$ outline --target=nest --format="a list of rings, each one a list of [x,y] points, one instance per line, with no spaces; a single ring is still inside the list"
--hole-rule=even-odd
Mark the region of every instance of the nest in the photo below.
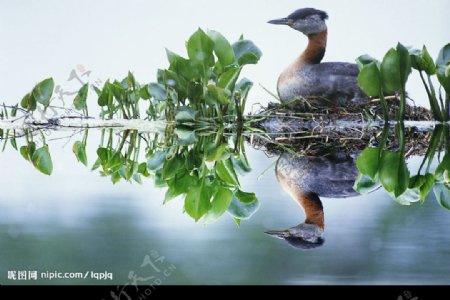
[[[382,136],[383,126],[382,109],[379,100],[375,99],[358,105],[352,103],[336,107],[327,107],[313,106],[307,98],[287,104],[271,103],[256,114],[259,118],[252,126],[261,129],[266,133],[252,136],[251,142],[254,147],[262,149],[270,154],[277,155],[283,152],[292,151],[304,156],[327,156],[342,153],[350,155],[358,153],[368,146],[378,147]],[[425,154],[431,135],[429,131],[412,126],[405,129],[406,151],[408,156]],[[405,120],[412,121],[428,121],[433,120],[430,111],[422,107],[408,105],[406,109]],[[395,129],[393,124],[389,129],[386,147],[392,150],[398,149],[398,140],[395,135]],[[400,103],[396,97],[389,97],[390,117],[394,119]]]

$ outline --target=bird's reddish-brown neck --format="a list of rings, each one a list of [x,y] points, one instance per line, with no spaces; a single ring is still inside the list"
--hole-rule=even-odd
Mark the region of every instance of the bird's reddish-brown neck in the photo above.
[[[305,223],[312,224],[316,225],[322,229],[324,229],[324,216],[322,204],[320,200],[317,195],[305,194],[301,194],[296,199],[303,208],[306,216]]]
[[[304,51],[299,58],[299,62],[303,64],[305,63],[312,64],[316,64],[320,63],[323,58],[325,54],[326,47],[327,41],[327,30],[325,29],[324,31],[314,34],[308,35],[309,42],[307,47]]]

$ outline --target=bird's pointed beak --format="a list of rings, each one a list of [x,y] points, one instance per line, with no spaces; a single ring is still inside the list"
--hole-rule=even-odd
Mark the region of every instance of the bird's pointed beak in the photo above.
[[[271,236],[282,239],[285,239],[290,236],[289,231],[290,230],[268,230],[270,231],[266,231],[265,233]]]
[[[290,19],[286,18],[279,18],[281,19],[276,19],[268,21],[268,23],[278,25],[287,25],[291,24],[292,21]]]

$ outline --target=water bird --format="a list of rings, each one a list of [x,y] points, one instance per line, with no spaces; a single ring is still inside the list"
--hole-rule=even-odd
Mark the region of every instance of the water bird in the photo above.
[[[314,100],[322,105],[331,106],[336,106],[342,103],[348,104],[350,100],[357,103],[369,99],[359,87],[357,81],[359,70],[356,64],[341,62],[322,62],[326,50],[328,33],[327,26],[325,22],[328,18],[328,14],[324,11],[312,8],[303,8],[297,10],[286,17],[269,21],[269,24],[286,25],[302,33],[308,37],[308,44],[306,48],[297,59],[284,70],[279,77],[277,85],[277,90],[280,100],[286,103],[294,100],[305,99]]]
[[[323,157],[309,157],[288,153],[284,153],[278,158],[275,171],[277,179],[282,188],[302,207],[305,213],[305,220],[298,225],[285,230],[270,230],[265,232],[274,237],[282,239],[289,243],[293,247],[305,250],[316,248],[324,245],[324,212],[322,203],[319,197],[328,197],[339,198],[350,197],[360,195],[353,188],[353,184],[358,175],[358,171],[355,164],[355,157],[337,154],[333,156]]]

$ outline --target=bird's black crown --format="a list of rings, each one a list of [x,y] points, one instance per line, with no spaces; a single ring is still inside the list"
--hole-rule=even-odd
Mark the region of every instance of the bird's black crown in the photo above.
[[[301,8],[303,9],[299,9],[289,15],[288,18],[293,20],[302,19],[308,16],[313,15],[318,15],[324,20],[328,19],[328,14],[324,11],[319,10],[312,8]]]

